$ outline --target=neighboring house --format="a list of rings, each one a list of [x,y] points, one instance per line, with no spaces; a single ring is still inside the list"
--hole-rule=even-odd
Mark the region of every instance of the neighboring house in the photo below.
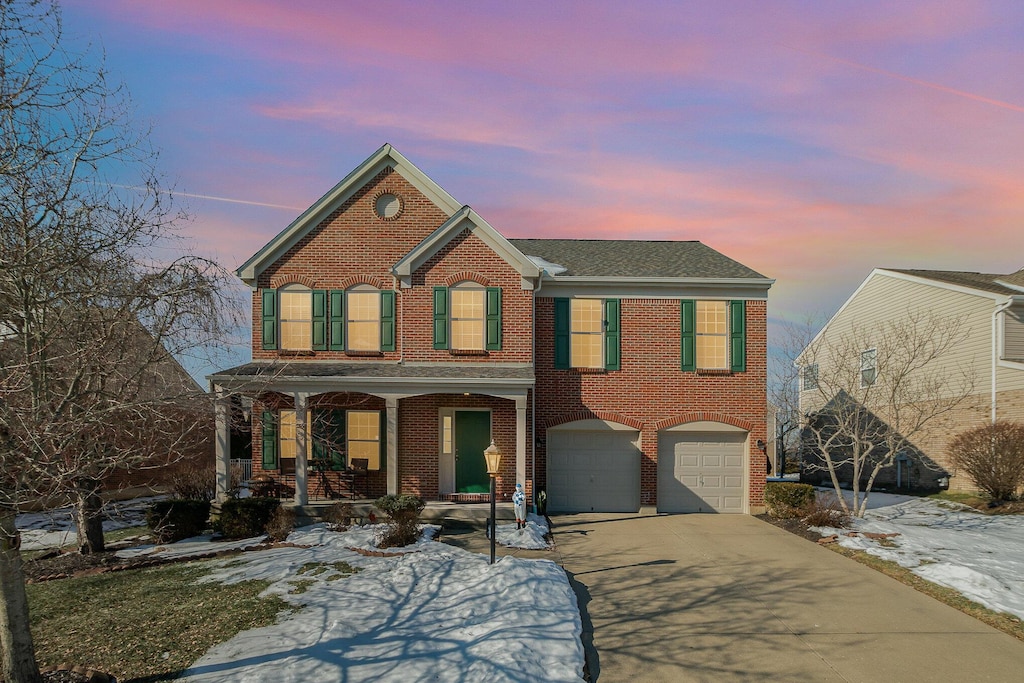
[[[765,457],[756,444],[766,437],[766,303],[772,281],[700,243],[622,240],[506,239],[472,209],[459,203],[390,146],[384,145],[237,270],[253,291],[253,361],[209,377],[221,395],[244,390],[253,396],[253,474],[269,477],[300,504],[338,488],[354,469],[361,496],[411,492],[430,500],[485,501],[488,483],[482,452],[492,440],[503,452],[497,491],[506,500],[520,481],[531,496],[544,489],[552,511],[636,511],[642,506],[665,511],[760,512],[763,508]],[[218,438],[221,472],[225,471],[229,440],[223,400]]]
[[[964,376],[970,389],[968,398],[953,412],[943,416],[913,438],[911,444],[877,480],[875,487],[936,488],[948,483],[952,489],[971,490],[974,484],[952,466],[946,448],[952,437],[964,430],[997,420],[1024,421],[1024,269],[1007,275],[956,271],[896,269],[875,269],[820,331],[815,341],[827,344],[856,330],[878,329],[880,325],[907,319],[910,314],[958,320],[960,337],[953,350],[935,361],[927,370],[938,370],[951,377]],[[801,413],[807,414],[820,407],[819,374],[827,370],[800,358]],[[874,381],[875,359],[869,342],[860,351],[861,384]]]

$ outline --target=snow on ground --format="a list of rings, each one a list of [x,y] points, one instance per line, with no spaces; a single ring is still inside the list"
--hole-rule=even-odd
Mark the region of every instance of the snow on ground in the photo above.
[[[529,512],[525,528],[517,529],[515,523],[509,524],[497,524],[496,542],[507,547],[538,550],[545,550],[551,548],[546,539],[549,529],[545,518]]]
[[[966,597],[991,609],[1024,618],[1024,515],[987,516],[962,505],[930,499],[871,493],[865,518],[853,520],[852,530],[862,532],[895,533],[900,535],[881,540],[844,536],[849,530],[821,527],[816,529],[823,535],[838,534],[841,546],[863,551],[897,563],[925,579],[958,591]]]
[[[71,506],[45,511],[20,514],[16,516],[16,526],[21,533],[21,550],[33,550],[55,548],[76,544],[77,540],[77,532],[74,518],[75,510]],[[103,530],[108,531],[129,527],[145,525],[145,510],[154,502],[163,496],[137,498],[125,501],[111,501],[105,504],[103,510]]]
[[[364,547],[375,531],[361,526],[346,532],[333,532],[321,524],[293,531],[287,541],[304,547],[281,547],[245,554],[216,562],[217,569],[203,580],[230,583],[252,579],[271,580],[267,593],[279,595],[299,608],[274,625],[244,632],[204,654],[181,678],[190,683],[228,683],[271,680],[315,683],[330,681],[550,681],[582,681],[583,654],[580,617],[575,596],[563,571],[552,561],[503,557],[492,567],[485,556],[423,539],[411,551],[388,557],[365,556],[348,548]],[[359,571],[349,576],[345,564]]]

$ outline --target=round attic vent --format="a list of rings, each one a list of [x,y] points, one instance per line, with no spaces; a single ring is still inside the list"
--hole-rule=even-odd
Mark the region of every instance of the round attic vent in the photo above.
[[[403,207],[401,198],[397,195],[389,192],[385,192],[377,197],[375,201],[375,212],[378,217],[383,220],[394,220],[401,214]]]

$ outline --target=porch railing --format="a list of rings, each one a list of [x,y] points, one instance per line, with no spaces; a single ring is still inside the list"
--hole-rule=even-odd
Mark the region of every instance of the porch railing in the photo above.
[[[252,459],[230,459],[230,466],[232,471],[237,471],[241,483],[248,483],[252,478]]]

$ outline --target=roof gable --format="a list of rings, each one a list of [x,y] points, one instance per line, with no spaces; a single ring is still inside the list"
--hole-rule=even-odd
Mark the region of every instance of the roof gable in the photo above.
[[[403,287],[410,287],[412,274],[464,230],[468,229],[486,244],[501,258],[518,271],[524,279],[539,277],[540,272],[537,266],[469,206],[464,206],[394,265],[392,270],[401,282]]]
[[[259,274],[283,255],[383,170],[388,167],[400,175],[449,216],[456,214],[461,206],[455,199],[389,144],[385,144],[364,161],[312,205],[240,267],[235,273],[244,281],[253,287]]]

